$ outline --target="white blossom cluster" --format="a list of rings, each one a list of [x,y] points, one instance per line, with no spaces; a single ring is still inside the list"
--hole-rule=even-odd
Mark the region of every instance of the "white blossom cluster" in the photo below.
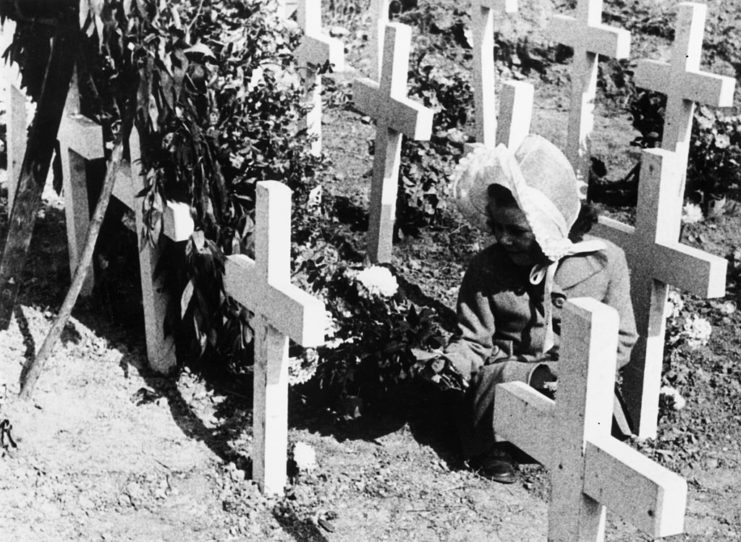
[[[670,288],[664,310],[664,315],[665,319],[677,319],[684,308],[684,302],[679,291]]]
[[[371,295],[377,295],[383,297],[392,297],[398,292],[398,283],[396,277],[385,267],[374,265],[363,270],[357,274],[356,279],[359,282],[366,288]]]
[[[693,314],[686,318],[683,326],[682,333],[687,343],[690,348],[697,348],[706,345],[712,333],[712,327],[709,321],[694,314]]]
[[[686,401],[678,391],[674,388],[670,386],[662,386],[660,390],[660,394],[667,402],[670,407],[674,410],[679,410],[683,409],[686,405]]]
[[[302,384],[308,381],[315,375],[320,359],[316,350],[312,348],[306,348],[301,356],[295,356],[289,357],[288,364],[289,385],[292,386]]]
[[[688,202],[683,206],[681,219],[683,223],[687,224],[691,224],[701,222],[704,220],[703,212],[699,205],[692,203]]]

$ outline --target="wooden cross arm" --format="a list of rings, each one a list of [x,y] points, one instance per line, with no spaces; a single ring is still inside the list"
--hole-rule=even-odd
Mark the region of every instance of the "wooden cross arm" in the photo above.
[[[721,297],[725,295],[725,280],[728,261],[721,257],[709,254],[701,250],[678,243],[657,243],[650,248],[654,252],[652,270],[652,274],[656,279],[702,297]],[[596,236],[609,240],[622,247],[625,251],[630,263],[641,257],[644,249],[632,239],[635,234],[635,228],[606,217],[601,217],[591,232]]]
[[[671,88],[677,86],[681,89],[683,99],[716,107],[729,107],[733,105],[733,98],[735,87],[735,78],[698,71],[687,71],[675,76],[669,63],[651,60],[641,60],[637,64],[634,76],[636,86],[667,94]]]
[[[353,88],[353,100],[356,108],[363,113],[376,119],[379,125],[385,125],[390,129],[397,131],[415,140],[429,140],[432,131],[433,111],[405,97],[399,98],[380,96],[379,83],[367,78],[359,78],[354,81]]]
[[[727,260],[695,248],[683,245],[679,243],[661,244],[654,245],[653,276],[665,283],[672,285],[698,296],[710,298],[725,296]]]
[[[301,43],[297,49],[295,55],[300,64],[307,64],[315,66],[323,64],[328,61],[336,72],[344,70],[344,44],[338,39],[323,35],[318,36],[307,34],[303,38]]]
[[[627,225],[617,220],[604,216],[600,216],[597,223],[593,227],[590,234],[610,241],[624,248],[630,246],[631,238],[635,232],[634,226]]]
[[[179,242],[187,240],[193,232],[195,228],[189,205],[185,203],[168,201],[164,211],[162,232],[166,237],[175,242]],[[141,205],[141,201],[136,198],[135,187],[131,177],[131,171],[129,163],[122,163],[117,173],[113,191],[113,196],[120,201],[130,209],[135,211],[135,205]]]
[[[646,457],[631,447],[610,437],[598,441],[586,443],[584,481],[584,493],[631,522],[644,532],[655,538],[675,535],[683,532],[687,495],[687,485],[684,479]]]
[[[614,28],[604,24],[585,27],[581,33],[574,30],[580,23],[575,17],[555,15],[546,30],[547,37],[552,40],[577,49],[582,49],[600,55],[620,59],[629,57],[631,39],[630,32],[624,29]]]
[[[179,242],[187,240],[191,235],[195,228],[194,222],[191,213],[191,208],[187,203],[167,201],[166,207],[163,218],[163,232],[166,237],[175,242]]]
[[[544,418],[553,417],[555,410],[555,402],[522,382],[510,382],[496,385],[496,398],[494,404],[493,422],[495,433],[503,439],[514,443],[529,455],[550,470],[554,462],[553,445],[554,439],[550,433],[543,433],[541,428],[546,427],[551,428],[553,424],[544,423]]]
[[[305,347],[320,346],[324,341],[326,313],[324,305],[321,301],[291,284],[265,284],[258,271],[255,261],[244,255],[233,255],[226,258],[224,281],[226,292],[238,302],[252,311],[262,314],[272,326],[299,344]]]
[[[101,125],[82,115],[73,115],[65,114],[62,119],[58,134],[58,138],[62,147],[71,147],[72,150],[87,160],[91,160],[104,158],[103,141],[103,134]]]

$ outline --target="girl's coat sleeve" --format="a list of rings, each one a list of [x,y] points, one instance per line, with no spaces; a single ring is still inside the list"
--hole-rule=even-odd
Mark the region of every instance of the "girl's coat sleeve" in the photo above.
[[[476,373],[492,353],[492,340],[495,330],[495,321],[489,299],[483,295],[480,286],[482,280],[479,273],[478,258],[474,258],[464,276],[459,292],[457,305],[458,327],[458,332],[446,349],[446,355],[463,376],[467,378]]]

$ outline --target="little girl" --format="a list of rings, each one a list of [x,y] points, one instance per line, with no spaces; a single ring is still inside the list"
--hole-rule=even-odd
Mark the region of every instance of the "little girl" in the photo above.
[[[589,296],[614,307],[621,316],[617,357],[619,369],[629,362],[631,349],[637,337],[629,289],[629,273],[623,251],[614,244],[601,239],[582,240],[581,236],[595,220],[586,206],[576,227],[581,208],[576,177],[566,157],[551,143],[539,136],[529,135],[514,153],[501,145],[495,149],[478,147],[462,160],[454,175],[456,200],[463,215],[475,225],[493,234],[495,242],[473,258],[462,281],[457,304],[458,332],[445,351],[445,357],[468,384],[466,408],[461,425],[463,451],[471,466],[496,481],[510,483],[516,479],[508,445],[496,442],[492,414],[496,384],[518,379],[544,391],[553,391],[557,382],[560,311],[566,298]],[[616,408],[616,420],[623,433],[631,434],[621,408]]]

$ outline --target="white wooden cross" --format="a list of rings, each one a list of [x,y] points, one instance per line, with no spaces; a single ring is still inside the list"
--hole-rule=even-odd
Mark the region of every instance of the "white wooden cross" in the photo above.
[[[683,168],[685,163],[676,153],[661,149],[644,149],[642,156],[635,227],[629,226],[603,216],[593,230],[594,234],[613,241],[625,250],[631,273],[631,292],[640,339],[633,350],[632,361],[624,370],[623,391],[638,434],[643,437],[653,437],[656,433],[665,330],[664,309],[667,297],[667,285],[673,285],[700,297],[719,297],[725,295],[726,259],[680,244],[681,208],[676,196],[683,191]]]
[[[383,62],[386,25],[389,23],[389,8],[392,0],[371,0],[371,6],[370,10],[371,18],[371,28],[369,34],[369,51],[371,57],[369,71],[370,78],[375,81],[379,81],[381,76]]]
[[[322,107],[321,93],[322,89],[321,78],[317,76],[317,69],[327,61],[331,63],[335,71],[342,71],[344,67],[344,46],[340,40],[330,37],[322,32],[321,17],[321,0],[300,0],[298,7],[298,21],[304,32],[303,40],[296,53],[299,66],[303,69],[302,78],[311,108],[306,114],[305,123],[308,133],[315,136],[315,140],[311,143],[311,152],[317,156],[321,155],[322,144],[321,135]]]
[[[138,133],[133,129],[129,142],[131,162],[122,164],[115,182],[113,195],[135,212],[139,257],[147,355],[150,366],[156,371],[166,373],[173,369],[176,362],[173,338],[164,334],[163,325],[167,302],[160,277],[155,280],[155,269],[161,250],[161,246],[150,246],[141,236],[144,226],[141,202],[135,198],[143,187],[144,180],[141,173],[140,152]],[[71,272],[75,270],[82,250],[89,224],[90,212],[88,201],[85,161],[105,158],[102,129],[97,123],[79,114],[79,95],[74,79],[69,91],[65,110],[58,135],[63,167],[66,218]],[[163,235],[173,241],[184,241],[191,235],[194,226],[189,207],[184,203],[168,202],[163,214]],[[91,292],[93,281],[92,270],[88,271],[87,294]]]
[[[391,258],[397,192],[398,172],[400,164],[401,136],[405,135],[416,140],[428,140],[431,134],[433,114],[431,110],[407,98],[406,94],[408,63],[411,41],[411,28],[400,23],[389,23],[386,28],[384,42],[384,62],[380,82],[365,78],[355,80],[353,91],[354,102],[357,109],[375,119],[377,123],[370,208],[368,254],[372,262],[388,262]]]
[[[707,6],[699,3],[683,2],[678,5],[678,17],[670,63],[651,60],[642,60],[638,62],[634,76],[636,86],[667,94],[662,144],[662,148],[672,151],[677,151],[677,158],[684,161],[684,165],[681,169],[681,175],[684,176],[688,157],[695,102],[717,107],[732,107],[735,82],[733,78],[716,75],[700,70],[704,28]],[[684,188],[677,194],[682,201]]]
[[[225,269],[225,289],[228,294],[255,314],[252,323],[254,331],[253,462],[253,476],[263,492],[271,494],[282,493],[286,480],[288,383],[288,338],[306,347],[319,345],[324,342],[325,308],[321,301],[291,284],[290,271],[291,189],[276,181],[261,181],[257,185],[255,261],[244,255],[234,255],[227,258]]]
[[[474,74],[474,93],[476,113],[476,141],[485,145],[496,146],[496,135],[497,131],[495,81],[494,46],[494,31],[493,27],[494,11],[503,7],[504,11],[508,13],[517,12],[517,0],[471,0],[471,15],[473,31]]]
[[[554,16],[546,31],[549,38],[573,48],[574,52],[571,71],[571,80],[572,86],[567,139],[566,154],[575,170],[579,182],[588,183],[590,167],[589,141],[593,128],[593,116],[598,70],[598,55],[620,59],[628,57],[630,49],[630,33],[626,30],[609,27],[601,22],[603,0],[577,0],[576,17],[558,15]]]
[[[27,105],[28,100],[25,93],[21,90],[20,75],[16,64],[8,64],[0,60],[3,64],[0,69],[0,73],[6,86],[6,137],[8,212],[11,211],[25,151],[27,139],[28,116]],[[12,42],[15,26],[13,21],[6,19],[3,23],[0,35],[0,57]]]
[[[534,88],[532,84],[521,81],[504,81],[501,88],[501,97],[499,105],[499,113],[496,124],[496,142],[503,144],[514,152],[530,132],[534,95]],[[480,143],[487,144],[482,142],[464,143],[464,153],[468,153]]]
[[[498,436],[513,443],[546,467],[550,473],[552,488],[549,509],[548,540],[552,542],[595,542],[604,540],[605,518],[607,508],[654,538],[683,532],[687,487],[683,479],[611,436],[611,427],[619,318],[616,310],[591,298],[575,298],[564,305],[558,389],[555,402],[522,382],[513,382],[497,385],[494,409],[494,428]]]
[[[86,161],[105,158],[102,126],[81,114],[79,92],[76,77],[73,77],[67,96],[64,111],[57,136],[59,142],[60,156],[62,167],[63,185],[70,271],[71,276],[75,272],[84,246],[91,215],[88,199],[86,168]],[[89,269],[81,291],[82,296],[92,295],[94,280],[92,269]]]

